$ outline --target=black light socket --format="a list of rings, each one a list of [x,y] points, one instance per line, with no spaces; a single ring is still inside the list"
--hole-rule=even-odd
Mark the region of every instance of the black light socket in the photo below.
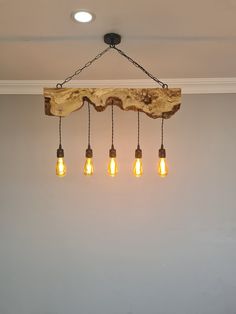
[[[109,157],[111,158],[115,158],[116,156],[116,150],[112,144],[110,151],[109,149]]]
[[[136,150],[135,151],[135,158],[142,158],[142,150],[141,150],[139,145],[138,145]]]
[[[166,151],[163,145],[161,145],[161,148],[159,150],[159,158],[166,158]]]
[[[93,152],[90,146],[90,144],[86,150],[86,155],[85,153],[86,158],[92,158],[93,156]]]
[[[64,150],[63,150],[61,145],[59,145],[59,148],[57,150],[57,158],[63,158],[64,156]]]

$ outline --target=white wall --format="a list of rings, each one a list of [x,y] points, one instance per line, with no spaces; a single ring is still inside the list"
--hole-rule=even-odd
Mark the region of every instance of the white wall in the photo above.
[[[87,108],[73,114],[63,122],[63,141],[68,169],[68,176],[62,180],[54,176],[57,144],[57,118],[44,116],[42,96],[0,96],[0,183],[0,314],[205,314],[236,314],[236,279],[235,275],[236,255],[236,215],[235,182],[236,167],[235,163],[236,145],[236,95],[197,95],[199,96],[184,96],[182,109],[166,123],[165,139],[170,170],[169,178],[162,180],[155,171],[160,135],[160,120],[153,120],[142,115],[142,142],[144,165],[144,176],[139,179],[132,177],[130,170],[136,144],[136,114],[115,109],[115,144],[118,154],[120,172],[116,179],[106,176],[106,166],[110,140],[110,109],[100,114],[92,112],[92,139],[96,171],[93,178],[84,177],[81,173],[86,145]]]

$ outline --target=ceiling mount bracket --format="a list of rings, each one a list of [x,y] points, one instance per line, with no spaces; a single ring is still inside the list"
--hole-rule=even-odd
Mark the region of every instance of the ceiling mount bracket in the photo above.
[[[121,35],[114,33],[108,33],[104,35],[104,41],[107,45],[112,46],[118,45],[121,41]]]

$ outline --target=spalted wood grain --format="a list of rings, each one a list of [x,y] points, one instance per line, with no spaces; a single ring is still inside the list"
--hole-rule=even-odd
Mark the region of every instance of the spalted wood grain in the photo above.
[[[179,110],[181,103],[181,90],[177,88],[151,88],[147,89],[121,88],[104,88],[100,89],[96,88],[44,88],[45,110],[46,115],[61,116],[67,116],[74,111],[79,110],[83,105],[84,101],[87,101],[92,104],[97,111],[103,111],[108,106],[112,104],[112,103],[124,110],[131,110],[135,111],[139,110],[147,114],[149,117],[156,118],[162,117],[167,118],[171,117],[175,112]]]

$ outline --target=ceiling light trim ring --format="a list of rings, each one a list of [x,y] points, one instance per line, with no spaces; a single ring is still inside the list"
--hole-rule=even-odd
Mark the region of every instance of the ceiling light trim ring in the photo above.
[[[87,10],[79,9],[81,10],[78,10],[72,13],[72,16],[73,20],[77,23],[83,23],[81,24],[91,23],[95,18],[95,14],[94,14]],[[86,17],[87,15],[87,19]]]

